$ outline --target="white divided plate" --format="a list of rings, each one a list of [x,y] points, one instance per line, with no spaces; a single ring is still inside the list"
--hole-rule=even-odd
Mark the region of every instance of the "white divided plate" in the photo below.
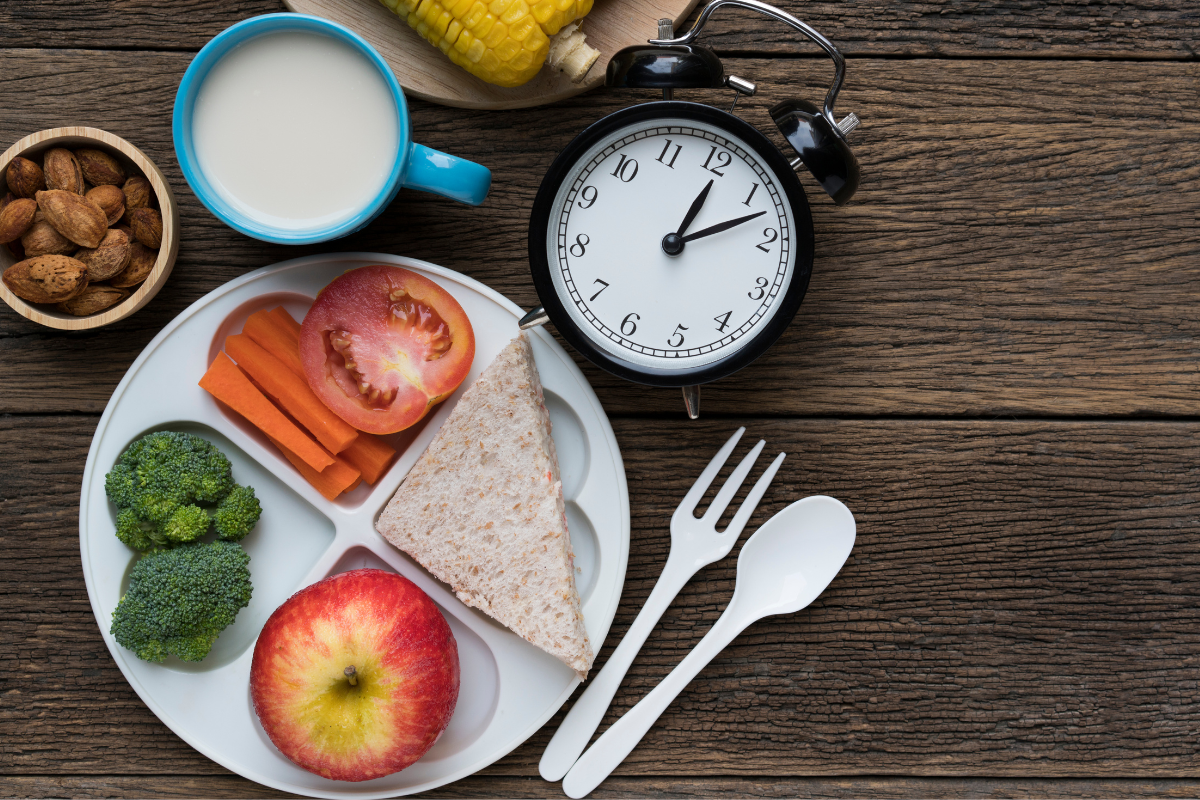
[[[285,791],[327,798],[381,798],[428,790],[476,772],[514,749],[547,721],[579,683],[574,671],[477,611],[460,603],[449,589],[385,541],[373,528],[376,518],[466,388],[518,332],[519,307],[478,282],[433,264],[382,254],[351,253],[302,258],[252,272],[208,294],[171,322],[138,357],[112,396],[94,436],[82,481],[80,531],[83,569],[91,604],[104,639],[122,672],[147,706],[174,732],[204,755],[250,780]],[[460,389],[421,424],[395,437],[402,456],[374,487],[363,486],[331,503],[320,496],[254,428],[221,408],[197,383],[228,333],[239,331],[249,313],[282,304],[300,319],[320,288],[348,269],[383,262],[422,273],[450,292],[468,313],[477,339],[473,368]],[[443,736],[421,760],[397,774],[361,783],[329,781],[295,766],[272,746],[252,709],[248,683],[253,644],[270,613],[297,590],[327,576],[363,566],[394,570],[413,581],[437,602],[458,640],[462,687],[455,712]],[[188,430],[212,441],[232,460],[235,481],[253,486],[263,506],[263,518],[242,544],[250,555],[254,597],[202,663],[190,665],[172,658],[162,665],[142,662],[109,635],[112,614],[126,585],[134,554],[115,538],[115,513],[104,493],[104,477],[126,447],[143,434],[158,429]],[[628,555],[630,519],[623,464],[611,427],[592,389],[571,359],[545,331],[530,334],[557,446],[587,630],[594,649],[601,648],[620,599]]]

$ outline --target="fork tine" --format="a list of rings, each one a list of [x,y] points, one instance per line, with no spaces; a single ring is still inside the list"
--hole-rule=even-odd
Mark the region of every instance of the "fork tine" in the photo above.
[[[765,440],[760,440],[736,467],[718,493],[702,518],[703,521],[708,522],[714,526],[721,515],[725,510],[742,484],[757,458],[765,446]]]
[[[675,513],[677,515],[684,513],[692,514],[696,506],[715,478],[745,431],[745,427],[740,427],[714,456],[681,502]]]
[[[757,481],[736,513],[729,525],[723,533],[738,537],[742,531],[784,460],[786,454],[781,452],[772,462]]]

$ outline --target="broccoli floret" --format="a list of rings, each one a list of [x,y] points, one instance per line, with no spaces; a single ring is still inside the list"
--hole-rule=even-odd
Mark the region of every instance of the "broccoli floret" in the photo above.
[[[149,525],[143,523],[137,515],[130,509],[125,509],[118,514],[116,529],[117,538],[126,545],[136,550],[145,551],[153,548],[158,544],[148,536]]]
[[[232,623],[240,610],[248,605],[252,593],[248,556],[238,544],[224,541],[180,545],[170,549],[152,552],[139,560],[133,567],[129,588],[116,607],[110,631],[118,643],[146,661],[161,662],[170,654],[186,661],[199,661],[206,657],[221,631]]]
[[[258,510],[252,489],[240,487],[233,481],[230,461],[217,447],[201,437],[186,433],[165,431],[149,434],[130,445],[106,477],[106,494],[118,509],[117,536],[122,542],[139,551],[194,541],[205,535],[210,528],[210,511],[203,507],[220,504],[233,494],[231,519],[218,525],[218,533],[224,527],[234,533],[221,538],[240,539],[253,527],[259,512],[250,517],[246,493]]]
[[[220,503],[213,517],[213,521],[219,538],[224,540],[239,541],[245,537],[255,525],[261,514],[261,507],[252,487],[236,486]]]
[[[208,531],[211,520],[207,512],[201,507],[194,505],[180,506],[162,528],[162,533],[168,544],[192,542],[201,537]]]

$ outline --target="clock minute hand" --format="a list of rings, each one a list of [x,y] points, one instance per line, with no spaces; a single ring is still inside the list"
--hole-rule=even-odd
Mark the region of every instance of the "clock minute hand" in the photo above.
[[[684,243],[725,231],[761,216],[767,212],[765,210],[757,213],[738,218],[720,223],[682,237]]]
[[[714,180],[710,179],[708,183],[695,199],[688,210],[680,226],[676,232],[676,235],[682,237],[701,209],[713,185]]]

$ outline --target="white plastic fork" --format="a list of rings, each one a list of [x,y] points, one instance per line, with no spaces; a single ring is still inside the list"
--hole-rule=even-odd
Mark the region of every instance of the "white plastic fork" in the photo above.
[[[671,549],[661,576],[624,638],[610,656],[601,672],[592,679],[550,741],[539,763],[540,774],[546,781],[557,781],[563,778],[583,752],[602,719],[633,660],[665,610],[692,576],[703,567],[728,555],[785,458],[784,452],[777,456],[754,485],[724,532],[716,531],[716,524],[747,476],[766,443],[762,440],[743,458],[720,490],[703,516],[698,518],[694,514],[695,508],[729,457],[746,429],[740,427],[712,459],[675,511],[671,520]]]

